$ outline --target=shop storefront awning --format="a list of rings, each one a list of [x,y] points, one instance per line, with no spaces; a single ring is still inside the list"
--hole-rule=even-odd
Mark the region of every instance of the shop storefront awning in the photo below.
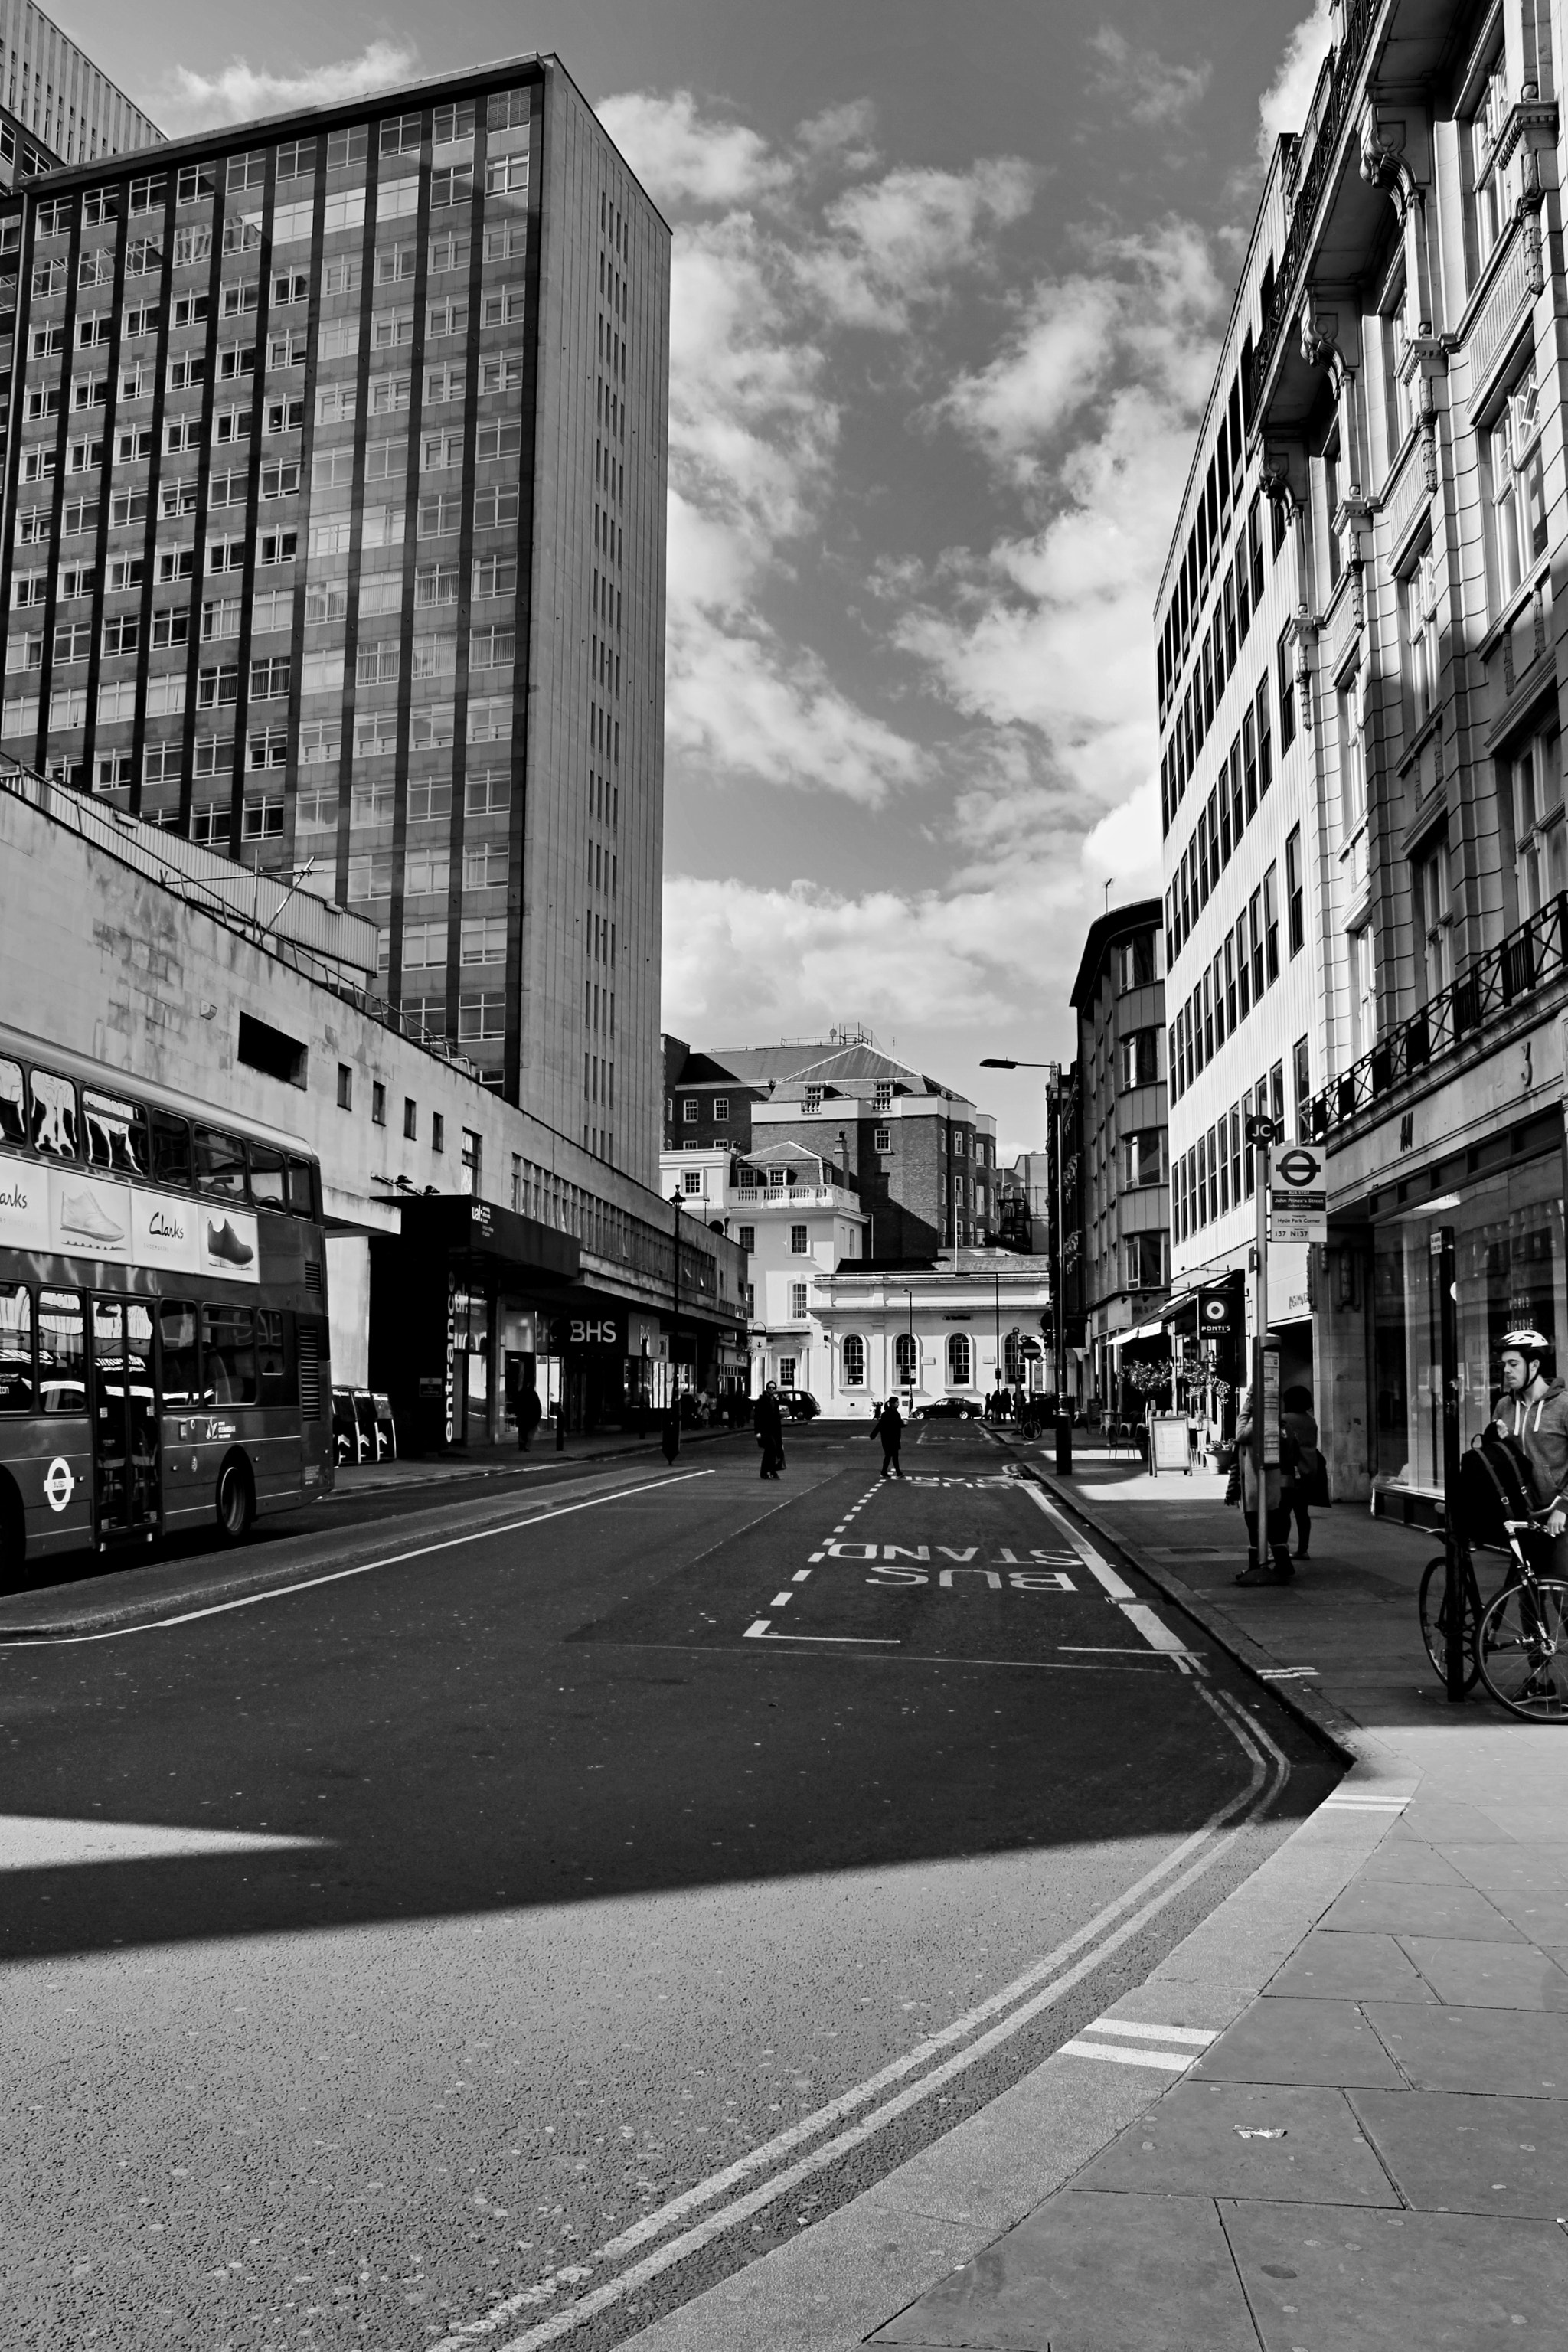
[[[576,1238],[496,1204],[464,1195],[426,1196],[403,1204],[403,1237],[419,1249],[447,1256],[456,1254],[472,1262],[486,1261],[497,1273],[524,1276],[536,1282],[570,1284],[581,1276],[581,1249]]]

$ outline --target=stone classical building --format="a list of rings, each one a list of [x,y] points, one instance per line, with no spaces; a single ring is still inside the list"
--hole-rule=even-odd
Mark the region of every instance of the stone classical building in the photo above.
[[[1418,1517],[1440,1493],[1440,1347],[1432,1245],[1454,1234],[1462,1434],[1484,1416],[1502,1330],[1522,1321],[1568,1339],[1563,1234],[1563,1017],[1568,1009],[1568,874],[1562,750],[1565,656],[1556,604],[1568,561],[1559,71],[1565,26],[1554,0],[1507,0],[1491,8],[1346,0],[1302,132],[1277,146],[1156,611],[1166,844],[1173,1256],[1178,1286],[1246,1264],[1254,1210],[1239,1114],[1256,1105],[1328,1150],[1330,1241],[1312,1265],[1270,1249],[1270,1297],[1284,1324],[1284,1376],[1312,1385],[1336,1493]]]
[[[1047,1358],[1042,1338],[1049,1317],[1051,1295],[1048,1262],[1000,1248],[960,1249],[955,1257],[928,1265],[841,1265],[816,1284],[816,1312],[824,1350],[813,1384],[825,1415],[868,1419],[873,1404],[896,1392],[907,1413],[949,1398],[980,1408],[1000,1380],[1037,1391],[1043,1384]]]
[[[365,912],[377,925],[381,992],[404,1024],[460,1048],[489,1087],[642,1182],[656,1179],[669,232],[556,58],[523,58],[343,103],[110,156],[98,131],[62,147],[54,70],[56,169],[0,198],[0,265],[8,261],[16,368],[5,479],[5,747],[11,755],[127,813]]]

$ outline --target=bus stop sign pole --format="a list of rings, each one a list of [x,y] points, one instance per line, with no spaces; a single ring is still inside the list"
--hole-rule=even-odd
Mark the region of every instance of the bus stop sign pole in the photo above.
[[[1438,1328],[1442,1410],[1445,1557],[1446,1691],[1450,1703],[1462,1704],[1466,1696],[1467,1671],[1464,1601],[1465,1543],[1459,1524],[1458,1497],[1461,1451],[1459,1411],[1456,1246],[1454,1227],[1446,1224],[1431,1234],[1429,1259],[1438,1285]]]

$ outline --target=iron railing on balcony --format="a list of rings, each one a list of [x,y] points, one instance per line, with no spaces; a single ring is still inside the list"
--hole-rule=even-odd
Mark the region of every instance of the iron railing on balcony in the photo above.
[[[1547,906],[1476,961],[1458,981],[1402,1023],[1306,1104],[1303,1116],[1308,1139],[1321,1142],[1443,1055],[1457,1049],[1552,980],[1568,973],[1568,893],[1559,893]]]
[[[1312,144],[1297,187],[1283,247],[1277,262],[1273,303],[1260,324],[1251,390],[1254,412],[1259,403],[1274,352],[1296,309],[1300,281],[1319,206],[1331,171],[1342,131],[1358,86],[1365,52],[1384,0],[1344,0],[1342,37],[1334,55],[1321,104],[1302,135]]]

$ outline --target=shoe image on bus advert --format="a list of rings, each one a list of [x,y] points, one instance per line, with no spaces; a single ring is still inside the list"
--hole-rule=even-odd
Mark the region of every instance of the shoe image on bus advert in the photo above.
[[[206,1238],[209,1255],[226,1260],[238,1266],[249,1265],[254,1255],[251,1246],[237,1234],[227,1218],[218,1223],[208,1223]]]
[[[124,1239],[124,1228],[106,1214],[91,1193],[83,1190],[62,1195],[59,1221],[62,1230],[99,1242],[117,1242]]]

